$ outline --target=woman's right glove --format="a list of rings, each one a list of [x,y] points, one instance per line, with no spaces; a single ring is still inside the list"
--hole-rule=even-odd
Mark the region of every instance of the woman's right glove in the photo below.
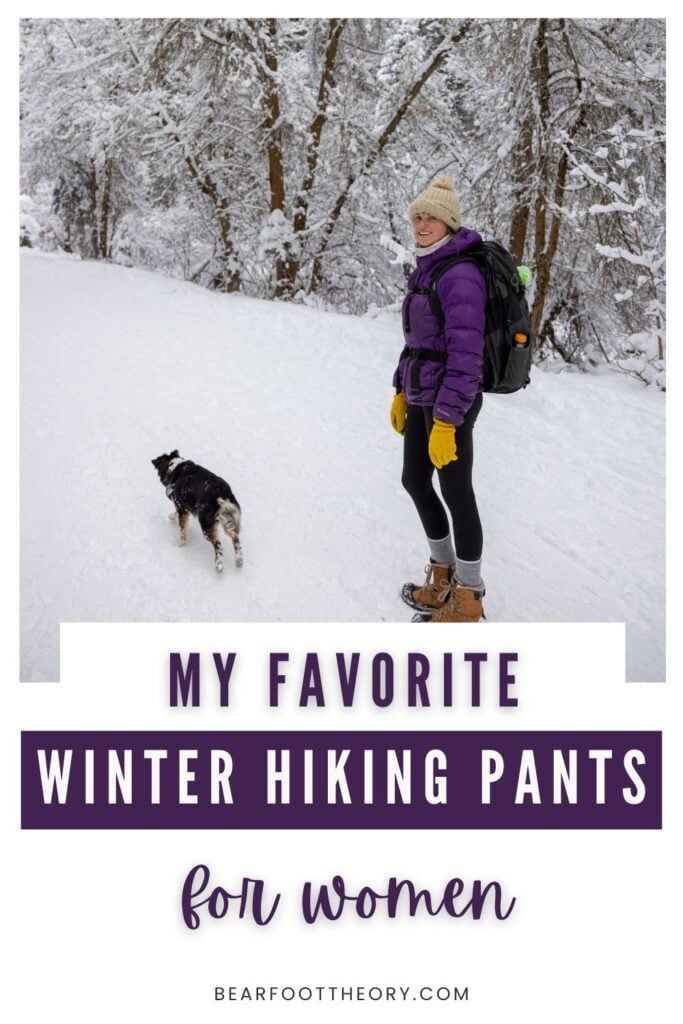
[[[428,448],[430,460],[438,470],[453,461],[457,461],[456,427],[452,424],[435,418],[429,437]]]
[[[403,435],[405,428],[406,417],[408,404],[403,392],[398,392],[393,399],[390,410],[390,419],[392,427],[399,435]]]

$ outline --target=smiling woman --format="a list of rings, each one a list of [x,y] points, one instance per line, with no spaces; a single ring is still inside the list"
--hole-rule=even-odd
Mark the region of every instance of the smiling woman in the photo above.
[[[418,211],[413,215],[412,224],[415,241],[417,246],[421,248],[426,248],[446,238],[449,233],[447,225],[432,214],[426,213],[422,213]]]
[[[459,202],[449,177],[440,177],[408,207],[416,246],[417,267],[409,278],[402,319],[405,343],[394,377],[395,394],[390,415],[393,428],[404,437],[403,482],[415,505],[428,541],[429,555],[425,584],[405,583],[401,598],[416,611],[413,621],[444,622],[477,622],[482,618],[484,586],[481,577],[482,529],[472,482],[473,428],[481,407],[486,291],[481,271],[470,259],[459,262],[438,273],[438,298],[443,311],[443,325],[436,316],[430,301],[430,290],[442,262],[464,254],[481,242],[481,235],[461,225]],[[438,471],[443,503],[432,486],[434,468]]]

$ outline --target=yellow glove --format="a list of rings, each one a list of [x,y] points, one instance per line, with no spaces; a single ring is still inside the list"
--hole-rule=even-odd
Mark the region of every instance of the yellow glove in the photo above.
[[[405,425],[408,403],[403,393],[400,392],[394,395],[390,410],[390,419],[392,427],[398,434],[403,435],[405,429]]]
[[[454,425],[434,418],[432,429],[430,433],[428,449],[430,458],[434,466],[438,469],[442,468],[453,461],[457,461],[457,448],[455,434],[456,429]]]

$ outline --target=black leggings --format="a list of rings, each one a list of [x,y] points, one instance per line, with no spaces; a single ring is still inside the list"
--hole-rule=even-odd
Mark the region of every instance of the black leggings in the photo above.
[[[479,394],[468,411],[462,424],[456,428],[457,459],[438,470],[440,490],[452,518],[456,553],[463,561],[478,561],[482,554],[482,529],[472,482],[473,448],[473,427],[482,405],[482,395]],[[408,405],[404,437],[404,457],[402,483],[413,500],[428,539],[438,540],[449,534],[448,518],[442,502],[437,495],[432,482],[435,467],[431,462],[428,451],[428,441],[433,422],[433,407]]]

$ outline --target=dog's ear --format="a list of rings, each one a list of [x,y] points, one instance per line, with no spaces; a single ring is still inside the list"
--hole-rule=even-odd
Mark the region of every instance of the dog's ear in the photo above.
[[[179,451],[176,449],[171,452],[169,456],[170,459],[177,457],[179,457]]]

